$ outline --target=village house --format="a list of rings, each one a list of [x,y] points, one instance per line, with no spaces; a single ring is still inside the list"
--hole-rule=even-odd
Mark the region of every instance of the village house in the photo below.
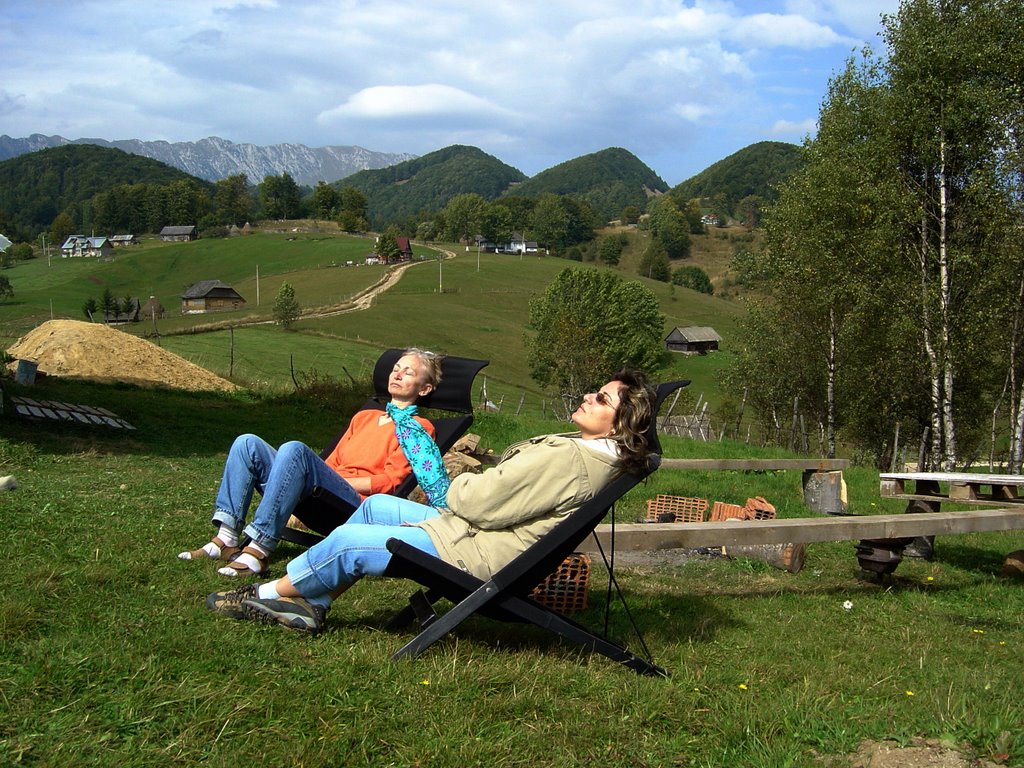
[[[207,280],[196,283],[188,288],[181,296],[181,313],[188,314],[235,310],[244,306],[246,302],[232,287],[218,280]]]
[[[120,247],[124,247],[130,245],[137,245],[140,243],[134,234],[119,234],[110,237],[110,241],[113,247],[117,248]]]
[[[413,253],[409,237],[400,236],[396,238],[396,244],[399,250],[398,260],[405,262],[412,260]]]
[[[108,237],[89,237],[81,235],[70,235],[61,246],[61,254],[63,258],[76,257],[91,257],[108,258],[112,256],[113,247]]]
[[[191,241],[197,239],[198,235],[197,230],[195,226],[164,226],[159,234],[162,241]]]
[[[528,241],[522,233],[513,233],[509,242],[505,249],[505,252],[515,254],[534,253],[538,252],[538,244],[534,241]]]
[[[668,335],[665,340],[666,350],[690,354],[705,354],[709,351],[718,351],[721,338],[712,327],[691,326],[689,327],[676,327]]]

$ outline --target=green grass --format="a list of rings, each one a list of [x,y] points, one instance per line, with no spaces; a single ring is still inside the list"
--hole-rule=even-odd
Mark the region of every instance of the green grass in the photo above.
[[[106,287],[117,297],[156,295],[169,313],[155,324],[162,345],[183,357],[244,384],[288,390],[293,371],[313,367],[339,375],[343,365],[352,373],[384,348],[415,345],[492,361],[479,381],[489,400],[508,410],[539,415],[552,412],[551,396],[530,379],[524,337],[530,300],[541,294],[556,274],[568,267],[602,268],[550,257],[480,254],[449,244],[457,257],[439,266],[434,259],[411,267],[395,288],[380,296],[370,309],[321,319],[302,319],[288,333],[276,327],[236,328],[234,334],[235,358],[232,362],[230,333],[226,330],[187,336],[170,335],[211,323],[240,325],[271,318],[274,297],[284,279],[292,283],[301,306],[308,308],[341,304],[382,277],[385,266],[339,267],[348,261],[361,262],[373,244],[367,238],[311,233],[259,233],[245,237],[174,244],[147,241],[141,248],[118,252],[111,263],[82,259],[34,259],[5,272],[16,291],[14,300],[0,304],[0,344],[5,347],[50,317],[84,319],[81,307],[87,297],[99,298]],[[688,378],[693,381],[679,409],[706,400],[714,410],[722,403],[716,376],[732,356],[727,345],[744,310],[742,305],[636,276],[626,267],[616,270],[626,279],[639,279],[655,293],[665,314],[665,334],[678,325],[713,325],[726,340],[722,352],[698,358],[665,353],[662,369],[651,373],[658,379]],[[178,313],[182,288],[199,280],[217,278],[234,286],[248,302],[245,308],[233,312],[183,316]],[[131,334],[151,335],[154,323],[145,321],[126,328]],[[417,256],[432,252],[417,245]],[[260,274],[257,306],[256,267]]]
[[[94,259],[39,258],[19,263],[5,273],[15,290],[15,298],[0,304],[1,339],[10,340],[52,317],[85,320],[81,306],[91,297],[99,301],[106,288],[119,300],[128,294],[145,300],[154,295],[167,309],[167,319],[158,321],[161,333],[218,320],[269,319],[275,296],[283,280],[293,283],[306,306],[336,305],[381,278],[386,268],[362,265],[374,242],[366,238],[321,234],[257,234],[251,236],[169,244],[151,240],[136,248],[116,251],[114,260],[102,263]],[[248,303],[243,310],[213,315],[180,316],[180,296],[184,289],[200,280],[219,279],[235,287]],[[137,333],[150,333],[153,324],[144,322],[132,327]],[[350,260],[361,266],[343,266]],[[261,278],[257,295],[257,269]]]
[[[860,580],[851,542],[811,545],[803,571],[787,574],[758,561],[693,557],[677,565],[618,568],[618,577],[656,661],[674,673],[669,680],[641,678],[599,655],[589,655],[539,630],[473,619],[417,659],[395,663],[388,656],[412,635],[382,628],[413,586],[385,579],[361,583],[338,602],[322,638],[310,639],[273,628],[220,619],[203,608],[204,595],[225,585],[211,566],[177,561],[175,552],[202,543],[225,451],[234,435],[249,430],[276,441],[297,437],[317,446],[332,435],[351,402],[325,406],[294,396],[191,394],[47,379],[21,394],[107,407],[138,428],[130,433],[0,418],[0,475],[16,475],[20,488],[2,493],[4,585],[0,598],[0,764],[40,766],[263,765],[444,766],[845,766],[861,740],[944,738],[972,756],[1006,755],[1005,764],[1024,764],[1019,668],[1024,636],[1022,584],[999,576],[1002,556],[1021,545],[1017,533],[940,537],[934,562],[904,561],[889,585]],[[747,496],[764,495],[786,516],[801,516],[800,472],[661,472],[620,505],[619,520],[639,520],[647,497],[665,491],[742,503]],[[474,429],[496,451],[518,437],[559,427],[550,421],[481,414]],[[726,441],[708,444],[670,438],[667,456],[756,457],[785,454]],[[899,511],[877,499],[878,473],[857,467],[846,473],[853,512]],[[595,565],[590,606],[579,619],[601,627],[604,572]],[[610,632],[638,651],[620,607],[611,611]],[[300,550],[284,545],[272,564],[275,573]]]

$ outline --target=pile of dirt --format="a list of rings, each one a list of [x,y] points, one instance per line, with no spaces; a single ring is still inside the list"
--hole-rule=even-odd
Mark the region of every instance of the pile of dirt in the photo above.
[[[910,745],[902,747],[890,741],[876,742],[866,741],[861,744],[850,768],[999,768],[999,764],[983,758],[971,759],[966,757],[954,748],[936,740],[914,739]]]
[[[230,391],[237,388],[234,384],[148,341],[104,325],[70,320],[51,320],[39,326],[18,340],[7,352],[15,358],[37,362],[37,370],[47,375],[86,379],[104,382],[122,382],[146,386],[163,386],[177,389],[211,391]]]

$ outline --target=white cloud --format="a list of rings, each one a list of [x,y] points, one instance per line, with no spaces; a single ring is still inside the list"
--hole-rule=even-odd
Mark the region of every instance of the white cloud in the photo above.
[[[771,135],[776,136],[801,139],[805,136],[815,134],[817,130],[817,120],[814,118],[809,118],[797,122],[785,120],[776,121],[771,128]]]
[[[5,25],[0,31],[5,61],[0,106],[5,132],[20,137],[35,132],[81,137],[195,140],[211,134],[250,143],[358,144],[373,149],[422,153],[453,143],[472,143],[529,173],[587,152],[618,145],[666,164],[655,168],[669,183],[768,135],[803,134],[832,74],[860,41],[872,38],[879,9],[893,10],[897,0],[568,0],[544,4],[511,0],[435,0],[429,4],[407,0],[148,0],[87,0],[71,3],[5,0]]]
[[[783,15],[762,13],[739,19],[729,36],[746,46],[757,47],[789,47],[803,49],[823,48],[838,45],[851,46],[857,43],[856,39],[839,35],[829,27],[819,24],[797,15]]]
[[[706,116],[713,112],[708,106],[697,104],[677,104],[672,106],[673,113],[692,123],[697,123]]]
[[[485,100],[454,87],[435,83],[417,86],[376,86],[360,90],[351,96],[346,103],[322,112],[317,119],[325,123],[348,118],[377,120],[411,118],[427,116],[457,116],[484,115],[512,117],[511,113]]]

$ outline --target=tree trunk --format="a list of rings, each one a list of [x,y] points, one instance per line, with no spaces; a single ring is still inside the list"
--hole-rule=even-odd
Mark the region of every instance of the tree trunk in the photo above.
[[[835,390],[837,347],[837,332],[834,308],[829,307],[829,344],[827,362],[826,419],[826,432],[827,458],[835,458],[836,443],[835,434]]]
[[[1018,475],[1021,471],[1024,455],[1024,382],[1017,384],[1017,354],[1021,341],[1022,314],[1024,314],[1024,272],[1021,273],[1017,307],[1014,317],[1014,326],[1010,342],[1008,375],[1010,398],[1010,435],[1007,472]]]
[[[941,454],[942,426],[941,422],[942,406],[942,397],[938,356],[933,344],[930,326],[931,316],[929,301],[928,256],[928,227],[926,214],[922,214],[919,254],[920,285],[922,313],[922,340],[928,363],[930,388],[930,436],[929,463],[938,468]]]
[[[1013,428],[1016,440],[1015,449],[1010,455],[1009,462],[1008,473],[1013,474],[1020,474],[1022,470],[1022,452],[1022,436],[1024,436],[1024,383],[1022,385],[1017,398],[1017,406]]]
[[[942,391],[942,414],[944,450],[943,461],[943,469],[952,470],[956,468],[958,449],[953,408],[954,388],[954,374],[951,350],[951,317],[952,273],[949,262],[948,233],[949,201],[946,168],[946,158],[947,148],[944,130],[940,130],[940,141],[939,196],[940,200],[939,244],[940,310],[941,357],[943,382]]]

